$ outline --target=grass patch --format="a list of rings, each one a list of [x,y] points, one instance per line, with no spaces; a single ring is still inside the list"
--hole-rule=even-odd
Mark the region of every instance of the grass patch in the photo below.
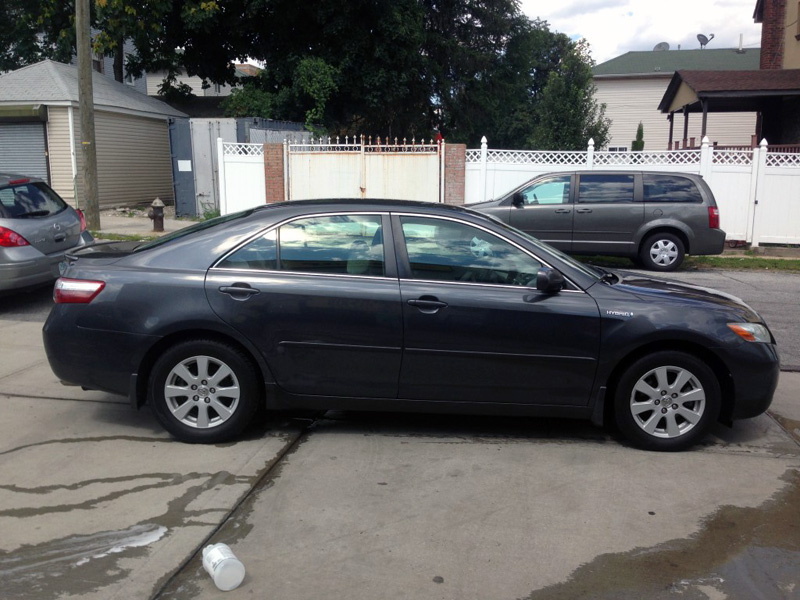
[[[785,259],[770,257],[748,255],[746,256],[688,256],[677,272],[710,268],[732,270],[764,270],[794,272],[800,272],[800,259]],[[623,269],[639,268],[630,259],[619,257],[576,255],[574,257],[582,262],[610,268]]]
[[[100,231],[91,231],[92,236],[98,241],[139,241],[143,242],[155,239],[160,236],[135,235],[108,233],[104,233]]]

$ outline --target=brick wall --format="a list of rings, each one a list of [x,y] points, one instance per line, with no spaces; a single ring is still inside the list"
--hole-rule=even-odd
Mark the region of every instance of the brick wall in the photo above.
[[[462,144],[445,144],[445,178],[444,203],[451,204],[463,205],[465,201],[465,165],[466,145]]]
[[[786,0],[765,0],[763,7],[760,65],[760,69],[783,69],[785,17],[786,13]]]
[[[266,196],[265,200],[267,204],[285,201],[284,190],[284,146],[280,143],[264,143],[264,159]]]

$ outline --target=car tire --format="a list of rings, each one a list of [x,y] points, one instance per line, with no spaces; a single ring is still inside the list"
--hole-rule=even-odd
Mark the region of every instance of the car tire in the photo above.
[[[212,340],[191,340],[176,344],[163,353],[155,363],[151,373],[149,389],[150,404],[157,419],[166,430],[176,438],[187,443],[220,443],[234,438],[252,421],[262,400],[256,375],[256,368],[248,357],[234,346]]]
[[[639,259],[644,267],[650,270],[667,272],[676,270],[682,263],[685,257],[685,247],[683,242],[677,235],[669,233],[657,233],[647,237],[642,245],[639,255]]]
[[[615,421],[622,434],[635,445],[644,449],[660,451],[679,451],[689,448],[701,440],[717,420],[720,412],[721,402],[720,386],[716,376],[706,363],[693,355],[677,351],[660,351],[641,358],[627,368],[618,381],[614,398],[614,409]]]

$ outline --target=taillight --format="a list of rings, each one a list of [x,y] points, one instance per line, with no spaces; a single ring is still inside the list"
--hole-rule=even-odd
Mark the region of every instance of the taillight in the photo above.
[[[17,247],[28,246],[29,242],[22,236],[12,230],[0,226],[0,247]]]
[[[720,215],[718,207],[708,207],[708,211],[709,227],[712,229],[720,229]]]
[[[70,303],[89,303],[105,288],[105,283],[101,281],[84,280],[80,280],[64,278],[59,278],[56,282],[54,289],[53,297],[55,304]]]
[[[12,185],[25,183],[29,183],[31,179],[27,178],[20,178],[18,179],[10,180],[6,183],[9,185]]]
[[[80,221],[81,232],[85,231],[86,229],[86,219],[84,214],[82,210],[78,209],[75,209],[75,210],[79,217]]]

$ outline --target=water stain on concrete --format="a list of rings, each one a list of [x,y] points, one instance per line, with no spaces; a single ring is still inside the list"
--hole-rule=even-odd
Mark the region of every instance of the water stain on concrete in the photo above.
[[[761,506],[753,508],[724,506],[704,520],[701,530],[689,538],[673,540],[652,548],[640,548],[624,553],[602,555],[577,569],[567,581],[532,592],[525,600],[572,600],[581,599],[604,600],[634,599],[663,600],[679,597],[686,600],[731,599],[785,600],[800,590],[800,522],[798,510],[800,503],[800,472],[791,469],[782,477],[788,484]]]

